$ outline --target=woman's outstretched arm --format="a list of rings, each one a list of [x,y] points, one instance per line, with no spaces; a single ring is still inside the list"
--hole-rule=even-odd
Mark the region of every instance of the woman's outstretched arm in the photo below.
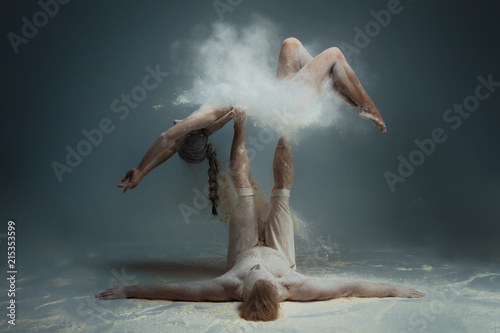
[[[226,301],[237,300],[236,291],[238,287],[237,281],[230,276],[224,275],[217,278],[205,281],[177,283],[173,283],[164,285],[138,285],[118,287],[108,289],[95,296],[101,300],[105,300],[129,298],[166,300],[189,301]]]
[[[120,184],[117,186],[124,189],[124,193],[129,189],[135,188],[142,180],[145,176],[155,168],[166,161],[177,152],[175,141],[187,133],[196,130],[204,128],[208,128],[208,136],[220,128],[230,119],[227,115],[234,107],[223,107],[203,106],[185,119],[179,122],[168,130],[160,135],[148,150],[138,166],[128,171],[125,177],[122,178],[121,182],[129,182],[125,184]]]
[[[317,301],[345,297],[379,297],[377,298],[388,297],[417,298],[425,297],[425,294],[411,288],[382,283],[355,282],[347,283],[340,283],[330,280],[326,280],[304,277],[301,282],[291,288],[288,300],[301,301]]]

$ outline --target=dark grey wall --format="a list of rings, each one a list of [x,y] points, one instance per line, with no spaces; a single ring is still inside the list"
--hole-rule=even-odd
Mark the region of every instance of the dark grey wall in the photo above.
[[[42,259],[57,252],[98,250],[107,239],[132,243],[146,240],[159,245],[174,241],[196,242],[200,237],[225,242],[226,225],[209,221],[209,210],[205,209],[187,225],[178,209],[178,204],[192,205],[192,188],[202,188],[206,180],[206,165],[187,167],[175,158],[151,173],[138,188],[124,195],[115,187],[129,168],[134,167],[157,136],[171,125],[172,119],[185,117],[193,109],[171,105],[178,95],[191,86],[193,76],[182,75],[188,69],[176,67],[187,55],[171,53],[171,46],[177,41],[188,40],[196,30],[219,21],[244,26],[250,22],[251,13],[257,13],[278,24],[280,37],[296,36],[317,53],[330,46],[357,46],[359,53],[348,54],[349,61],[383,115],[390,132],[381,136],[371,123],[359,119],[354,110],[346,110],[340,126],[305,132],[299,144],[294,147],[296,176],[291,204],[303,217],[343,246],[366,247],[398,246],[433,251],[436,255],[493,258],[499,256],[500,196],[498,109],[500,87],[494,87],[474,111],[458,125],[455,117],[446,122],[443,117],[455,103],[473,102],[480,76],[500,82],[498,5],[491,1],[401,1],[398,14],[392,14],[391,22],[373,33],[368,45],[360,45],[354,27],[365,30],[365,25],[374,19],[370,12],[386,9],[390,1],[233,1],[228,10],[219,15],[212,1],[71,1],[59,7],[59,12],[45,22],[42,14],[37,34],[19,44],[17,54],[7,34],[22,35],[23,17],[31,22],[42,7],[35,1],[2,0],[0,6],[2,89],[2,140],[1,233],[5,233],[7,220],[14,219],[19,225],[19,251]],[[65,164],[66,146],[74,148],[85,138],[81,131],[98,128],[100,120],[110,119],[112,132],[104,135],[101,143],[60,181],[50,165],[55,161]],[[407,160],[418,147],[413,141],[428,139],[435,128],[441,128],[447,137],[403,183],[397,182],[392,192],[384,175],[387,171],[398,175],[399,155]],[[112,110],[112,102],[142,83],[148,66],[170,73],[122,120]],[[253,175],[267,190],[270,186],[273,143],[267,145],[253,163]],[[232,129],[226,128],[212,138],[219,148],[222,164],[227,163]],[[249,128],[249,135],[258,135],[257,128]],[[164,103],[164,108],[153,111],[152,106]],[[489,91],[481,87],[480,94],[485,95]]]

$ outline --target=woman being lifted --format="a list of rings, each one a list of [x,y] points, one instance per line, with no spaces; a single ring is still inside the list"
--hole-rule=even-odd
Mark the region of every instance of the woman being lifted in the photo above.
[[[381,132],[386,132],[386,127],[378,110],[363,88],[361,84],[340,50],[335,47],[328,48],[320,54],[313,58],[297,38],[287,38],[282,44],[279,56],[276,77],[280,81],[290,81],[301,85],[310,90],[307,95],[312,99],[304,102],[311,103],[322,93],[325,88],[334,92],[339,98],[352,107],[359,107],[359,115],[374,122]],[[212,211],[216,216],[218,203],[217,188],[217,176],[219,168],[215,146],[207,138],[231,119],[226,114],[235,108],[231,107],[203,105],[184,120],[176,121],[173,127],[161,134],[147,152],[139,165],[128,172],[121,182],[129,183],[117,185],[126,191],[135,188],[148,173],[178,152],[180,157],[189,163],[199,163],[205,159],[209,159],[210,192],[209,197],[212,203]]]

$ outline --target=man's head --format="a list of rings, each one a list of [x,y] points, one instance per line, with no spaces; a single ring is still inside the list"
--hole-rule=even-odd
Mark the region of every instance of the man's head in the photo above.
[[[246,320],[257,321],[271,321],[277,319],[279,312],[279,296],[276,279],[270,271],[263,265],[254,265],[245,278],[244,282],[243,297],[244,302],[240,309],[240,316]]]

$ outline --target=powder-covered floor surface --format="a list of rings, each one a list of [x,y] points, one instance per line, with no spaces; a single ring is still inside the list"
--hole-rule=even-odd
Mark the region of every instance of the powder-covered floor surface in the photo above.
[[[423,299],[386,298],[382,299],[339,299],[321,302],[303,303],[284,302],[281,306],[281,318],[273,322],[264,323],[248,322],[240,318],[237,313],[238,303],[198,303],[126,299],[110,301],[97,301],[93,295],[113,285],[167,283],[179,281],[190,281],[215,277],[224,272],[225,249],[221,244],[197,244],[196,249],[185,245],[166,245],[162,250],[147,245],[139,246],[107,244],[102,252],[91,254],[83,258],[40,263],[20,275],[17,282],[17,317],[15,326],[10,326],[4,318],[0,325],[0,332],[304,332],[500,332],[500,264],[448,261],[413,254],[395,249],[388,249],[359,252],[352,250],[339,251],[324,246],[297,256],[298,271],[311,276],[339,280],[361,280],[373,282],[385,282],[412,287],[427,294]],[[2,300],[1,306],[5,309],[7,302]]]

